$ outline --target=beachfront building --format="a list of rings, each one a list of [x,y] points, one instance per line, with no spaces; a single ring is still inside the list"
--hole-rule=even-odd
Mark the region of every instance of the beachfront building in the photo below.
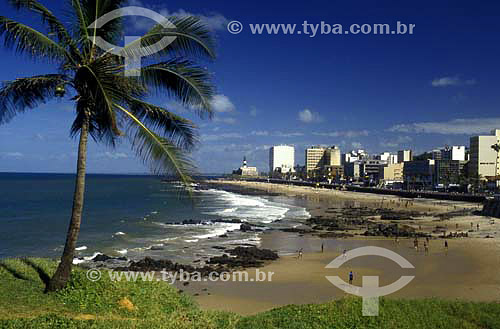
[[[394,163],[379,167],[380,172],[379,173],[379,178],[381,185],[386,186],[391,185],[402,184],[404,180],[403,171],[404,167],[404,163]]]
[[[407,189],[432,189],[435,184],[435,160],[431,159],[423,160],[410,161],[404,162],[403,172],[404,180],[404,184]]]
[[[366,160],[362,162],[360,170],[361,170],[361,176],[370,181],[370,183],[379,183],[380,168],[383,167],[387,166],[387,161],[373,159],[371,160]]]
[[[272,176],[274,172],[275,173],[284,174],[293,172],[295,163],[295,151],[293,146],[283,145],[278,145],[270,148],[269,153],[269,171]]]
[[[341,162],[341,151],[336,145],[328,148],[317,146],[306,149],[306,163],[307,177],[319,181],[331,181],[333,180],[338,181],[343,175],[343,168]]]
[[[392,154],[389,152],[384,152],[380,154],[375,156],[375,159],[384,161],[388,164],[391,164],[398,163],[396,154]]]
[[[464,183],[464,179],[466,175],[465,168],[467,161],[453,160],[439,160],[435,162],[435,184],[443,186],[456,185],[460,185]]]
[[[355,161],[353,162],[349,162],[344,164],[343,169],[344,167],[344,176],[350,180],[352,180],[356,181],[360,179],[361,171],[361,167],[362,161]]]
[[[368,157],[368,154],[363,150],[352,150],[351,152],[347,153],[341,155],[341,165],[344,165],[348,163],[351,163],[362,160]]]
[[[470,159],[468,167],[469,167],[469,177],[484,180],[495,180],[495,177],[499,175],[499,165],[498,152],[493,149],[492,146],[500,142],[500,129],[496,129],[488,136],[475,136],[470,138]]]
[[[400,150],[402,151],[398,151],[398,153],[397,157],[398,163],[401,163],[411,161],[413,160],[413,157],[412,150]]]
[[[466,150],[465,146],[454,146],[448,147],[448,146],[441,150],[441,159],[444,160],[464,161],[468,160],[466,157]]]
[[[250,167],[247,165],[247,161],[245,156],[243,159],[243,163],[241,167],[233,172],[234,175],[243,176],[258,176],[258,172],[257,167]]]
[[[325,153],[325,147],[315,146],[313,147],[307,148],[305,152],[305,160],[307,174],[308,173],[320,167],[324,161]]]

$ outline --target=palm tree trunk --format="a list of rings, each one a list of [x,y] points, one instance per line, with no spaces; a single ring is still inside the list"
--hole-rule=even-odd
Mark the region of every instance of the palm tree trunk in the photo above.
[[[81,128],[78,152],[76,181],[73,202],[72,214],[62,257],[57,269],[46,288],[46,292],[56,291],[65,287],[66,284],[70,278],[75,249],[80,229],[83,207],[84,202],[85,182],[86,167],[87,147],[89,127],[89,120],[88,116],[84,120]]]

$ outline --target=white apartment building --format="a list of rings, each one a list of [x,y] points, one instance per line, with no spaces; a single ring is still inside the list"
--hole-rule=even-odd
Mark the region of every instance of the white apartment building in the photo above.
[[[410,150],[400,150],[402,151],[398,151],[397,159],[399,164],[400,163],[405,162],[412,161],[413,159],[412,151]]]
[[[447,147],[442,150],[441,151],[441,159],[444,160],[452,160],[465,161],[466,159],[466,150],[465,146],[450,146],[452,147]]]
[[[500,142],[500,129],[494,129],[491,136],[475,136],[470,138],[470,150],[469,173],[470,177],[476,177],[481,176],[484,181],[489,177],[494,177],[499,175],[499,164],[498,153],[491,146]]]
[[[340,149],[336,146],[332,146],[332,147],[325,150],[325,160],[324,165],[329,166],[341,166],[341,153]]]
[[[279,146],[274,146],[270,148],[269,153],[269,165],[270,173],[277,171],[284,173],[293,172],[295,164],[295,152],[293,146],[283,145],[277,145]]]
[[[398,160],[398,156],[394,154],[388,153],[390,152],[384,152],[379,155],[376,157],[380,160],[385,161],[389,164],[393,164],[398,163],[397,158]]]

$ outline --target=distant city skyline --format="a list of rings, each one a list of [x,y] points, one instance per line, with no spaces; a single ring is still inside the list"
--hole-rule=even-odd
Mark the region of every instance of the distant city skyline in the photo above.
[[[213,72],[218,95],[211,101],[216,115],[213,121],[201,120],[168,98],[155,99],[167,107],[192,119],[200,128],[200,144],[192,155],[201,173],[229,173],[240,166],[244,155],[250,164],[265,172],[269,167],[269,148],[274,145],[286,144],[295,146],[295,163],[304,164],[304,150],[312,145],[339,146],[343,153],[353,149],[363,149],[372,154],[409,149],[418,154],[448,145],[469,145],[470,136],[486,134],[500,126],[500,75],[498,62],[500,46],[496,41],[500,32],[500,23],[496,17],[500,4],[492,3],[478,5],[465,1],[432,2],[379,4],[369,0],[360,3],[312,1],[292,4],[285,1],[223,2],[189,1],[132,0],[130,4],[146,7],[164,14],[201,14],[217,36],[217,61],[206,64]],[[52,102],[18,117],[8,124],[0,126],[0,172],[57,172],[70,173],[75,171],[76,141],[68,138],[74,112],[69,101]],[[303,35],[252,35],[247,29],[236,35],[227,32],[227,22],[239,20],[246,26],[251,23],[288,23],[315,22],[348,23],[403,22],[415,24],[413,35],[319,35],[313,38]],[[113,149],[91,143],[89,147],[88,171],[95,173],[116,173],[145,174],[149,171],[124,143]],[[3,47],[3,37],[0,43],[0,81],[54,71],[48,63],[36,63]],[[19,15],[4,2],[0,2],[1,15],[17,18],[27,24],[39,27],[40,23],[28,15]],[[127,24],[129,32],[143,33],[150,22],[134,20]],[[62,11],[61,5],[45,1],[55,11]]]

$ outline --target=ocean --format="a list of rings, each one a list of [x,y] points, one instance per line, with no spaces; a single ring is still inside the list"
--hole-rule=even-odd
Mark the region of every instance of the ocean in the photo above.
[[[279,196],[267,196],[245,195],[207,187],[200,185],[194,188],[191,196],[180,190],[176,182],[163,182],[156,176],[96,175],[88,174],[84,213],[77,249],[77,258],[90,259],[99,252],[110,256],[124,256],[130,259],[139,259],[146,256],[170,259],[178,262],[187,263],[221,253],[212,247],[238,245],[259,245],[261,232],[240,232],[240,223],[230,223],[238,220],[258,225],[264,231],[273,228],[295,227],[310,216],[306,209],[291,198]],[[74,174],[22,174],[0,173],[0,258],[29,256],[57,258],[61,255],[70,218],[74,185]]]

